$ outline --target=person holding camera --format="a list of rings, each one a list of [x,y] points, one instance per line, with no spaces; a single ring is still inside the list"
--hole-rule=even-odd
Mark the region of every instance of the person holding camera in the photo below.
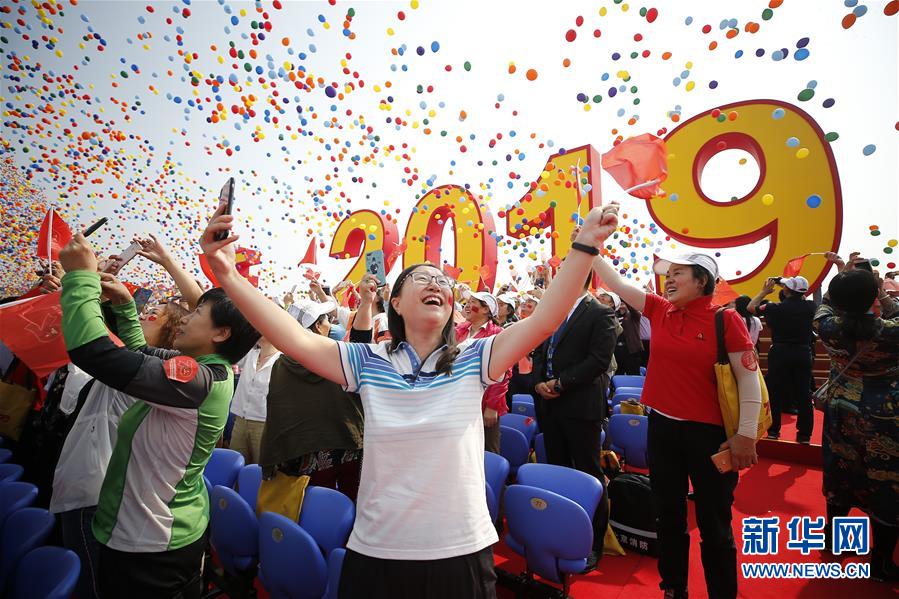
[[[772,412],[772,424],[768,432],[768,439],[780,439],[782,412],[797,413],[797,442],[806,444],[810,442],[813,425],[813,413],[809,385],[812,374],[813,361],[809,343],[813,338],[812,324],[816,306],[814,302],[804,299],[810,285],[803,276],[790,277],[769,277],[761,290],[747,305],[747,311],[752,314],[763,315],[771,332],[772,343],[768,356],[768,370],[766,380],[768,387]],[[771,294],[778,285],[782,288],[779,294],[780,302],[762,303],[765,297]]]

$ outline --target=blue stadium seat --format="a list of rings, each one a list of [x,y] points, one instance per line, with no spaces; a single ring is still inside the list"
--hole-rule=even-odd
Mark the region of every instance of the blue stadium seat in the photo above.
[[[492,522],[496,524],[499,517],[499,502],[494,492],[489,484],[485,482],[486,500],[489,514]]]
[[[609,428],[609,433],[611,437],[611,445],[613,450],[623,457],[626,464],[640,468],[647,468],[647,447],[648,417],[639,415],[617,414],[610,417]]]
[[[249,571],[254,571],[259,555],[259,541],[258,524],[255,512],[239,494],[232,489],[216,484],[210,498],[210,541],[226,573],[238,577]]]
[[[251,464],[243,467],[238,474],[237,487],[237,491],[255,513],[258,495],[262,480],[262,468],[257,464]]]
[[[12,451],[6,448],[0,448],[0,463],[7,463],[12,457]]]
[[[325,487],[310,486],[306,488],[298,524],[313,538],[320,549],[323,559],[328,557],[334,549],[345,547],[355,520],[355,507],[351,500],[341,492]]]
[[[639,370],[640,376],[646,376],[647,371],[646,367],[641,366]]]
[[[529,394],[513,394],[511,400],[513,402],[522,402],[534,404],[534,399],[533,395]]]
[[[259,577],[263,585],[273,599],[320,599],[326,591],[328,584],[328,567],[318,545],[313,537],[296,523],[286,517],[270,512],[264,512],[259,518]]]
[[[26,507],[30,507],[36,499],[38,494],[38,490],[36,486],[32,484],[24,482],[4,482],[0,484],[0,530],[1,532],[9,516],[13,513]]]
[[[0,464],[0,483],[5,482],[11,482],[18,481],[24,473],[24,468],[17,464],[4,463],[6,464]]]
[[[533,402],[517,401],[513,401],[510,412],[511,413],[533,418],[536,418],[535,406]]]
[[[213,488],[218,485],[233,488],[237,479],[238,475],[244,464],[244,457],[238,452],[233,450],[221,448],[215,448],[204,470],[204,476],[209,480],[209,485]]]
[[[604,491],[602,483],[593,476],[568,467],[548,464],[526,464],[519,469],[518,476],[518,483],[551,491],[575,502],[592,518]]]
[[[641,388],[644,386],[645,376],[631,375],[616,375],[611,378],[611,385],[613,389],[617,389],[621,387],[636,387]]]
[[[55,517],[45,509],[29,507],[21,509],[11,514],[7,520],[8,525],[4,526],[0,543],[0,595],[5,595],[11,586],[18,565],[23,556],[30,551],[44,544],[49,536],[55,523]]]
[[[499,425],[516,429],[523,433],[530,447],[536,434],[539,432],[535,417],[531,417],[518,414],[509,413],[504,415],[499,418]]]
[[[530,449],[528,441],[524,434],[519,430],[505,426],[500,425],[500,454],[510,463],[510,471],[514,475],[522,464],[526,463],[529,457]]]
[[[485,475],[487,487],[488,505],[491,517],[494,523],[497,521],[499,514],[499,505],[510,470],[510,465],[507,459],[500,455],[490,452],[485,452]]]
[[[642,388],[630,387],[620,387],[614,391],[610,399],[612,406],[616,405],[619,403],[628,399],[632,399],[640,401],[642,394]]]
[[[79,557],[72,551],[58,547],[47,546],[34,549],[24,556],[20,562],[17,571],[12,599],[69,599],[79,578],[81,567]]]
[[[505,540],[510,549],[525,557],[527,565],[527,577],[531,580],[534,573],[554,582],[562,584],[564,595],[568,596],[570,574],[581,572],[586,566],[587,558],[592,549],[593,537],[591,518],[578,503],[551,491],[532,486],[515,484],[507,488],[504,502],[508,532]]]
[[[343,562],[347,550],[341,548],[333,550],[329,556],[327,565],[328,571],[328,583],[326,592],[323,599],[338,599],[339,591],[339,585]]]

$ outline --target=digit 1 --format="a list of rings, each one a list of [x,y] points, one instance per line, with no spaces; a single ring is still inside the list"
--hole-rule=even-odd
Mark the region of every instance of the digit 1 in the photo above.
[[[770,238],[768,253],[759,266],[729,282],[736,291],[751,296],[758,292],[767,277],[781,275],[788,260],[810,253],[836,251],[839,247],[842,225],[842,201],[840,183],[833,154],[819,126],[808,114],[791,104],[770,100],[751,100],[723,106],[717,119],[708,110],[681,124],[667,136],[669,174],[662,186],[668,196],[646,200],[653,220],[673,238],[690,245],[713,249],[738,247]],[[711,158],[724,149],[742,149],[751,155],[759,165],[760,176],[756,186],[745,196],[729,202],[718,202],[706,197],[699,185],[703,170]],[[812,288],[822,282],[830,266],[822,255],[806,258],[801,274],[809,280]],[[798,138],[799,144],[787,143],[789,138]]]
[[[404,268],[413,264],[427,261],[441,267],[441,241],[444,229],[450,220],[454,222],[455,254],[451,265],[461,269],[459,280],[466,283],[473,289],[492,289],[495,280],[497,263],[497,244],[493,219],[487,205],[480,205],[470,192],[458,185],[445,185],[430,190],[414,207],[406,228],[406,248],[403,264]],[[489,268],[488,276],[482,277],[479,269],[483,264]]]
[[[570,248],[570,237],[576,225],[574,215],[585,218],[590,209],[601,204],[600,172],[601,168],[601,156],[592,146],[587,145],[552,155],[548,160],[538,180],[530,185],[529,189],[516,204],[507,211],[507,234],[518,239],[541,234],[550,239],[552,256],[564,259]]]
[[[329,252],[330,257],[340,259],[358,258],[344,279],[358,285],[365,273],[365,254],[370,251],[383,250],[385,255],[385,270],[389,272],[396,258],[390,255],[398,244],[399,237],[396,223],[373,211],[365,209],[353,212],[342,221],[334,234]]]

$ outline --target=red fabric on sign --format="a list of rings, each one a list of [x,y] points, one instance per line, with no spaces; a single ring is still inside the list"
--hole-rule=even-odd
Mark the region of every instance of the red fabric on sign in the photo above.
[[[736,299],[739,295],[724,279],[720,279],[717,283],[714,295],[713,294],[712,304],[722,306]]]
[[[316,247],[315,238],[311,239],[305,255],[299,264],[317,264],[316,259]]]
[[[667,150],[663,140],[649,133],[645,133],[623,141],[602,156],[602,168],[611,175],[624,190],[654,180],[658,180],[656,184],[637,190],[628,193],[632,196],[643,199],[648,199],[661,193],[660,183],[667,179]]]
[[[37,244],[36,255],[40,258],[58,260],[60,250],[72,239],[72,233],[66,222],[52,209],[47,214],[41,225]],[[48,242],[50,249],[50,254],[48,258]]]

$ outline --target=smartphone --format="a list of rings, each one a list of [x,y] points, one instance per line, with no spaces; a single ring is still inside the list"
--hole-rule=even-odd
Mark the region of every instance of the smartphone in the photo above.
[[[723,474],[733,471],[733,467],[731,459],[731,449],[726,449],[711,456],[711,460],[719,472]]]
[[[377,279],[379,288],[387,284],[386,277],[384,255],[383,250],[376,250],[366,253],[366,271]]]
[[[135,241],[122,252],[118,256],[118,260],[108,260],[103,268],[103,272],[115,275],[143,249],[139,242]]]
[[[223,214],[228,215],[232,214],[234,198],[234,178],[230,177],[220,192],[219,200],[220,204],[225,202],[226,206],[224,213]],[[220,241],[226,239],[228,236],[228,231],[222,231],[215,234],[215,240]]]
[[[855,262],[855,268],[865,270],[869,272],[873,272],[873,270],[870,261],[866,259]]]
[[[152,296],[152,290],[145,288],[139,288],[134,292],[133,297],[135,304],[137,313],[140,314],[143,310],[149,300]]]

